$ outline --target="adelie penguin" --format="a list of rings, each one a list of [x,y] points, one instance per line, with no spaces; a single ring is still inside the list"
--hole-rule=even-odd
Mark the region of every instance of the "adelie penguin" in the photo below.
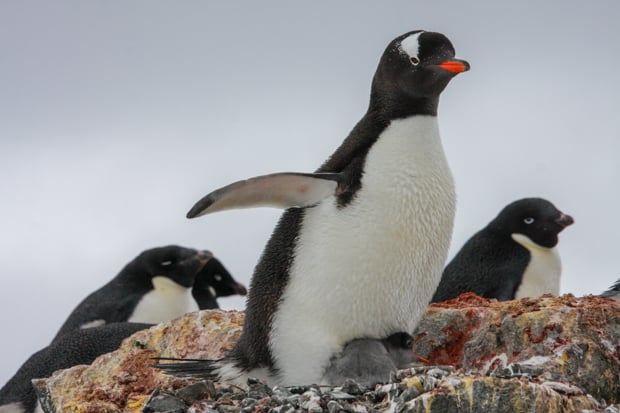
[[[493,298],[503,301],[526,297],[535,297],[547,293],[558,295],[560,290],[561,263],[557,248],[559,232],[574,222],[572,217],[561,212],[549,201],[539,198],[526,198],[514,202],[505,207],[488,225],[469,239],[444,270],[440,283],[431,302],[445,301],[466,292],[472,292],[486,298]]]
[[[79,328],[86,328],[116,322],[161,323],[199,309],[191,290],[194,284],[195,278],[212,257],[212,253],[173,245],[146,250],[125,266],[119,274],[105,285],[85,298],[73,311],[55,336],[54,341],[67,332]]]
[[[220,308],[216,298],[234,295],[240,295],[244,296],[248,293],[246,287],[242,284],[236,281],[224,266],[217,258],[213,257],[206,263],[204,267],[196,276],[192,290],[192,295],[198,305],[199,309],[211,309]]]
[[[455,208],[455,193],[453,179],[440,140],[437,113],[440,95],[454,76],[469,69],[468,62],[456,59],[453,45],[443,34],[424,31],[411,31],[391,41],[382,56],[372,82],[368,110],[334,154],[314,173],[283,173],[261,176],[229,185],[205,196],[187,213],[190,218],[225,209],[264,206],[287,208],[276,227],[255,269],[250,287],[242,336],[224,360],[193,363],[187,369],[201,368],[217,377],[244,386],[249,375],[275,384],[292,385],[329,382],[324,375],[333,355],[339,353],[347,343],[360,338],[382,339],[399,332],[412,332],[423,314],[439,280],[451,238]],[[182,365],[168,370],[183,376]]]

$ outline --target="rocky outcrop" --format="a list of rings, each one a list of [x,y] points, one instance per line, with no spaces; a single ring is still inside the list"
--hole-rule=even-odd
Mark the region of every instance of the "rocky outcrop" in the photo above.
[[[80,366],[57,372],[51,378],[38,380],[35,384],[46,412],[85,412],[150,411],[212,411],[231,412],[246,411],[283,412],[291,410],[323,411],[498,412],[535,412],[616,411],[620,404],[620,302],[594,297],[576,298],[570,295],[503,302],[490,301],[466,293],[457,299],[430,306],[414,335],[416,342],[414,350],[429,366],[453,366],[448,368],[420,367],[401,371],[395,382],[366,392],[352,386],[334,389],[321,387],[273,389],[256,382],[246,391],[218,383],[197,382],[165,376],[151,366],[153,357],[194,358],[219,358],[235,343],[241,331],[244,313],[213,310],[189,314],[181,318],[138,333],[127,339],[119,350],[99,358],[90,366]]]

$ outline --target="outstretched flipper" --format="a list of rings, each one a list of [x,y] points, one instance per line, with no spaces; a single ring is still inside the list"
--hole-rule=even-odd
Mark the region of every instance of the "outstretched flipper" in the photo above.
[[[211,192],[196,203],[187,214],[187,218],[192,218],[219,211],[231,209],[250,208],[263,206],[281,208],[297,207],[301,208],[311,206],[330,196],[337,195],[341,190],[342,175],[337,173],[276,173],[256,177],[236,182]]]

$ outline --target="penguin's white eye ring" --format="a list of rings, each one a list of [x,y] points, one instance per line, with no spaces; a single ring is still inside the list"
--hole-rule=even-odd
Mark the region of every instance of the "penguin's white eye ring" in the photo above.
[[[162,266],[168,266],[172,264],[172,261],[168,260],[169,261],[164,261],[159,264]]]
[[[219,282],[220,281],[222,281],[222,276],[218,274],[215,274],[214,277],[215,280]]]
[[[415,56],[413,56],[409,59],[412,65],[416,66],[420,63],[420,59],[417,57]]]
[[[533,223],[535,220],[535,219],[531,217],[527,217],[523,219],[523,222],[528,225]]]

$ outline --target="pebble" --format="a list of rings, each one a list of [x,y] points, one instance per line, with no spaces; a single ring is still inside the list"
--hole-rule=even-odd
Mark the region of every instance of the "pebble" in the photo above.
[[[151,395],[145,404],[142,410],[143,413],[184,413],[186,410],[186,406],[183,401],[171,394],[162,392],[157,388]]]

